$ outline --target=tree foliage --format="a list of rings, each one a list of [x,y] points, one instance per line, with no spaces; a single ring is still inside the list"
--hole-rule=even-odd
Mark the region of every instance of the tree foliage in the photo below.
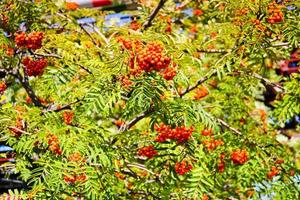
[[[283,144],[278,140],[279,130],[288,119],[300,113],[299,73],[284,77],[275,73],[276,62],[288,58],[291,51],[299,46],[300,32],[300,9],[288,9],[298,5],[296,0],[285,1],[278,3],[268,0],[210,0],[184,1],[179,9],[173,1],[140,1],[140,9],[131,12],[141,18],[124,27],[105,27],[104,16],[111,12],[92,9],[71,9],[62,2],[50,1],[2,0],[0,4],[0,52],[1,97],[0,120],[1,139],[16,150],[16,165],[15,172],[20,174],[20,178],[28,184],[30,189],[12,192],[26,199],[70,199],[74,198],[97,199],[234,199],[260,198],[255,191],[255,184],[277,180],[274,184],[276,199],[299,199],[299,182],[295,181],[293,175],[299,171],[299,146]],[[257,99],[262,99],[268,85],[278,89],[273,111],[257,106]],[[77,20],[82,17],[92,17],[97,19],[95,25],[79,24]],[[39,41],[31,33],[42,33],[42,47],[33,48]],[[181,10],[192,7],[194,15],[187,15]],[[28,72],[28,68],[39,71],[33,76]],[[35,62],[31,65],[23,61],[27,57]],[[45,58],[47,67],[40,62]],[[261,191],[269,189],[260,185]],[[157,138],[164,137],[164,142]],[[270,65],[270,59],[275,63]]]

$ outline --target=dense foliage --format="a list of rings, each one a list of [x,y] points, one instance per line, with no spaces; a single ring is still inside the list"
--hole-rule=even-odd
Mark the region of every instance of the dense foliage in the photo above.
[[[185,1],[178,7],[172,0],[150,1],[140,1],[140,9],[129,12],[140,17],[124,27],[105,27],[104,16],[113,11],[103,11],[95,9],[78,9],[76,5],[53,1],[1,0],[0,5],[0,74],[1,78],[0,89],[1,96],[0,125],[1,139],[16,150],[16,172],[29,186],[27,190],[15,191],[25,199],[207,199],[237,199],[258,198],[253,184],[277,179],[274,189],[277,199],[299,199],[299,185],[294,184],[293,177],[300,168],[299,145],[282,144],[277,137],[287,133],[280,130],[288,119],[300,113],[300,74],[293,74],[287,77],[275,74],[276,61],[288,59],[292,50],[298,46],[300,38],[300,9],[287,9],[300,4],[296,0],[284,1],[277,3],[270,0],[205,0]],[[278,90],[271,110],[257,103],[268,87]],[[95,24],[80,24],[75,20],[82,17],[93,17],[97,20]],[[181,10],[193,8],[193,15],[187,15]]]

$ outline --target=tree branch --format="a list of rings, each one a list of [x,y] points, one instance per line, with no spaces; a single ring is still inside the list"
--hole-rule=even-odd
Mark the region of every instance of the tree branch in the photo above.
[[[44,114],[48,112],[59,112],[63,110],[66,110],[71,109],[71,105],[77,104],[78,103],[82,101],[83,99],[84,98],[80,99],[79,99],[63,106],[59,107],[58,106],[54,107],[50,108],[52,107],[49,107],[43,110],[42,113]]]
[[[226,128],[230,130],[236,134],[241,136],[242,135],[244,134],[242,133],[238,130],[233,127],[232,127],[226,122],[221,119],[216,119],[218,123],[225,127]]]
[[[159,11],[164,5],[167,1],[168,0],[160,0],[160,1],[157,6],[152,12],[147,19],[147,21],[143,24],[142,29],[143,30],[145,30],[149,28],[152,24],[153,19],[155,18]]]
[[[284,87],[280,86],[280,85],[270,81],[270,80],[267,79],[256,73],[253,73],[252,75],[253,77],[258,79],[264,82],[269,85],[276,87],[282,90],[283,91],[284,91]]]
[[[154,108],[151,108],[147,110],[137,116],[133,119],[127,124],[124,125],[120,127],[119,131],[122,132],[123,132],[129,129],[142,119],[146,117],[148,115],[154,112],[155,111]]]
[[[206,75],[198,80],[195,85],[191,86],[190,86],[180,94],[179,93],[181,99],[184,95],[185,95],[191,91],[195,89],[200,85],[209,79],[209,77],[210,77],[216,74],[217,73],[216,70],[213,70],[213,72]]]
[[[20,82],[30,98],[35,106],[40,107],[44,107],[31,87],[29,83],[28,79],[25,74],[23,78],[18,70],[18,72],[15,75]]]
[[[205,50],[201,49],[198,49],[197,52],[202,53],[228,53],[232,51],[232,49],[226,49],[228,50],[220,49],[214,49],[208,50],[210,49]]]
[[[32,52],[33,56],[34,55],[45,57],[51,57],[59,59],[63,59],[63,57],[59,55],[55,54],[44,54]],[[93,74],[88,68],[78,63],[74,62],[74,64],[78,65],[80,68],[84,70],[90,74]]]

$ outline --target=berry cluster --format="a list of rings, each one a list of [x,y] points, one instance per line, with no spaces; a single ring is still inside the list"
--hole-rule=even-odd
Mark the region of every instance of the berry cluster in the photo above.
[[[138,155],[143,156],[144,156],[150,159],[159,154],[158,153],[156,150],[155,150],[153,145],[149,145],[151,146],[142,147],[140,150],[139,148]]]
[[[79,175],[74,174],[76,175],[66,176],[64,176],[64,181],[69,184],[74,184],[76,182],[85,182],[87,179],[86,174],[83,173]]]
[[[205,129],[203,130],[202,130],[201,134],[204,136],[210,136],[212,133],[212,129]]]
[[[196,94],[194,96],[194,100],[199,100],[208,95],[209,93],[206,87],[202,86],[202,87],[196,89],[195,92]]]
[[[66,125],[71,125],[72,123],[72,121],[74,117],[74,112],[72,111],[65,111],[63,114],[64,121]]]
[[[171,61],[171,58],[163,55],[163,48],[161,44],[154,42],[147,44],[146,48],[142,49],[138,54],[137,58],[137,62],[139,66],[139,69],[148,72],[155,71],[159,71],[168,67]],[[133,67],[135,66],[130,66]]]
[[[207,149],[207,150],[211,151],[215,149],[219,146],[223,145],[224,143],[221,139],[215,140],[213,137],[209,140],[204,140],[203,143]]]
[[[169,126],[164,124],[162,124],[159,126],[155,125],[155,129],[159,134],[156,139],[155,141],[158,142],[165,142],[168,140],[174,140],[178,142],[176,143],[181,143],[187,141],[191,136],[194,130],[194,128],[193,127],[187,128],[184,126],[177,127],[173,129]]]
[[[178,162],[176,163],[174,169],[175,167],[175,172],[180,175],[183,175],[189,172],[190,170],[191,172],[192,166],[192,165],[187,163],[186,161],[181,161],[183,162]]]
[[[44,33],[42,32],[32,32],[27,35],[26,34],[25,32],[20,32],[22,33],[16,33],[15,36],[15,42],[18,47],[25,47],[25,48],[34,50],[38,49],[42,47],[42,40],[44,36]]]
[[[1,94],[6,90],[7,86],[5,82],[0,82],[0,94]]]
[[[26,74],[29,76],[38,76],[43,74],[44,69],[47,65],[47,59],[43,58],[35,60],[33,60],[29,57],[25,57],[22,62],[23,66],[24,64]]]
[[[169,67],[165,69],[162,75],[165,80],[173,80],[173,79],[176,75],[177,74],[175,68],[173,67]]]
[[[59,146],[59,141],[57,137],[58,136],[52,135],[51,136],[49,140],[48,139],[49,150],[58,155],[61,155],[62,153],[62,151],[60,147]]]
[[[163,46],[156,42],[150,42],[145,45],[139,40],[127,40],[123,38],[119,38],[118,41],[122,43],[124,49],[130,50],[130,75],[134,76],[139,75],[143,72],[150,72],[154,71],[161,72],[163,77],[167,80],[172,80],[176,74],[175,65],[170,66],[171,58],[167,56],[163,53]]]
[[[256,29],[257,29],[263,32],[266,31],[266,27],[263,25],[262,24],[260,20],[256,19],[252,19],[251,22],[255,25]]]
[[[134,20],[130,23],[129,28],[136,31],[140,29],[142,24],[137,21],[138,20]]]
[[[248,159],[248,154],[246,150],[242,149],[238,149],[234,151],[231,154],[231,160],[232,160],[234,164],[239,165],[241,165],[245,163]]]
[[[267,174],[267,178],[270,179],[274,179],[272,178],[280,173],[280,171],[277,167],[273,166],[271,168],[271,172],[270,170]]]
[[[83,160],[83,158],[80,153],[81,152],[76,152],[72,154],[68,157],[68,160],[71,162],[79,162]]]
[[[247,14],[248,14],[249,10],[248,8],[244,8],[242,9],[238,9],[235,11],[235,15],[238,16],[243,16]]]
[[[281,6],[276,3],[277,2],[273,2],[269,4],[268,8],[268,12],[270,16],[267,20],[270,24],[278,23],[283,21],[284,16],[281,10],[280,11],[281,7]]]

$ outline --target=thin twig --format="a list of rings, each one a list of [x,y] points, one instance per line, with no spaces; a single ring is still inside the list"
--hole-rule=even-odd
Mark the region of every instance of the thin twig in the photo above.
[[[92,41],[95,46],[99,46],[98,45],[96,41],[90,33],[80,24],[78,24],[83,31],[87,34]]]
[[[147,21],[143,24],[142,29],[143,30],[145,30],[149,28],[152,24],[153,19],[155,18],[159,11],[164,5],[167,1],[168,0],[160,0],[160,1],[157,6],[152,12],[147,19]]]
[[[42,112],[43,114],[49,112],[59,112],[63,110],[66,110],[71,109],[71,105],[77,104],[78,103],[82,101],[84,99],[79,99],[63,106],[59,107],[57,106],[53,108],[49,107],[48,108],[43,110]]]
[[[201,49],[198,49],[197,52],[202,53],[228,53],[232,51],[232,49],[226,49],[228,50],[220,49],[212,49],[208,50],[210,49],[205,50]]]
[[[45,54],[37,53],[33,52],[33,55],[35,55],[43,57],[51,57],[60,59],[64,58],[62,56],[55,54]]]
[[[13,126],[10,126],[9,129],[15,130],[22,133],[22,134],[31,135],[32,135],[32,134],[21,129]]]
[[[109,43],[109,42],[107,38],[105,37],[103,33],[102,33],[97,29],[95,28],[97,27],[90,25],[92,24],[85,24],[88,26],[92,28],[102,39],[106,44],[107,46]]]
[[[180,94],[179,93],[180,98],[181,98],[188,93],[195,89],[200,85],[209,79],[209,77],[210,77],[216,74],[218,72],[215,70],[213,70],[213,72],[208,74],[205,76],[201,78],[192,86],[190,86]]]
[[[230,130],[236,134],[241,136],[242,135],[244,134],[242,133],[238,130],[235,128],[231,126],[226,122],[221,119],[216,119],[218,123]]]
[[[145,117],[155,111],[153,110],[155,109],[151,108],[147,110],[137,116],[133,119],[127,124],[124,125],[120,127],[120,132],[121,132],[125,131],[129,129],[142,119],[145,118]]]
[[[32,52],[33,56],[34,55],[45,57],[51,57],[59,59],[62,59],[63,57],[59,55],[55,54],[45,54]],[[90,74],[93,74],[88,68],[78,63],[74,62],[74,64],[78,65],[80,68],[84,70]]]

